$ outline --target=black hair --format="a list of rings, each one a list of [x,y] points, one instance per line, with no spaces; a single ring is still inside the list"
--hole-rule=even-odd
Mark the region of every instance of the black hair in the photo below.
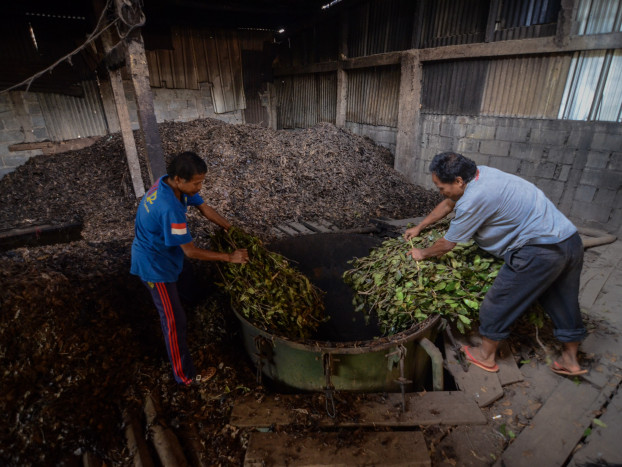
[[[193,152],[187,151],[175,155],[169,163],[167,167],[167,174],[172,178],[176,176],[187,181],[192,179],[192,177],[198,174],[203,174],[207,172],[207,166],[203,159]]]
[[[452,152],[444,152],[436,155],[430,164],[429,171],[436,175],[441,182],[446,183],[451,183],[455,181],[457,177],[461,177],[465,183],[469,182],[476,176],[477,168],[476,163],[460,154]]]

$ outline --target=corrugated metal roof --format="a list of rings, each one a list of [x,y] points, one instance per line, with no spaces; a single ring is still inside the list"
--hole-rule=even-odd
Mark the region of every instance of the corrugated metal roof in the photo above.
[[[481,115],[541,118],[556,118],[563,92],[565,79],[569,69],[571,57],[567,55],[548,55],[546,56],[520,57],[492,60],[488,72],[481,108]]]
[[[573,32],[577,35],[587,35],[622,31],[622,0],[581,0],[578,5]]]

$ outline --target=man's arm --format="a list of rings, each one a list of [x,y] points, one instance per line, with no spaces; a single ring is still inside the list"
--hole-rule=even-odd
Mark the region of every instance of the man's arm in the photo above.
[[[197,207],[204,217],[221,227],[227,230],[231,227],[231,224],[223,217],[219,214],[212,208],[205,203],[203,203]]]
[[[405,239],[408,240],[411,238],[419,236],[422,230],[428,226],[442,219],[453,211],[456,203],[452,199],[446,198],[434,208],[430,214],[429,214],[416,226],[406,230],[404,234]],[[454,246],[449,248],[448,252]]]
[[[408,252],[413,258],[415,260],[419,261],[427,258],[441,256],[453,249],[456,245],[456,243],[448,241],[443,238],[441,238],[428,248],[422,249],[414,248]]]
[[[181,245],[181,247],[185,255],[189,258],[207,261],[221,261],[244,264],[248,262],[248,253],[246,249],[238,249],[231,253],[217,252],[210,250],[203,249],[198,247],[191,240],[191,242]]]

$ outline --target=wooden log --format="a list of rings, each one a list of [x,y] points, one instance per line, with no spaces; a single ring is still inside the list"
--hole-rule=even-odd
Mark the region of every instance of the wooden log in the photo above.
[[[27,246],[37,246],[61,243],[67,243],[81,239],[81,232],[84,224],[81,222],[72,222],[58,225],[50,224],[43,224],[4,230],[0,231],[0,251],[2,251]]]
[[[174,433],[162,423],[161,419],[158,415],[160,411],[158,403],[152,394],[146,397],[144,410],[152,441],[158,455],[159,460],[163,467],[183,467],[188,465],[182,448]]]
[[[60,153],[68,151],[81,149],[90,146],[102,138],[98,136],[96,137],[92,137],[80,138],[57,142],[47,141],[20,143],[14,144],[9,146],[9,151],[15,152],[19,151],[40,150],[46,155]]]
[[[124,414],[125,431],[126,440],[129,452],[133,459],[133,467],[153,467],[154,465],[153,461],[149,453],[148,447],[145,441],[142,429],[136,417],[127,413]]]

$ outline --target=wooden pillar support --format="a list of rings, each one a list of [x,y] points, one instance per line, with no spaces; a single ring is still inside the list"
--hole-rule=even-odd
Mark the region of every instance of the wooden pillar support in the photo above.
[[[150,180],[152,185],[160,177],[166,173],[166,167],[163,153],[162,144],[154,109],[153,98],[150,86],[148,68],[142,35],[136,30],[130,34],[127,40],[126,58],[135,92],[139,120],[141,129],[144,135]]]
[[[401,73],[399,95],[398,120],[398,127],[394,168],[412,180],[415,175],[414,171],[416,159],[419,155],[421,134],[420,123],[420,117],[422,77],[422,67],[418,50],[410,51],[402,54],[401,65]]]
[[[347,73],[342,66],[342,61],[348,58],[348,45],[347,41],[349,28],[348,16],[343,12],[340,19],[340,32],[339,55],[337,74],[337,85],[336,108],[336,118],[335,125],[340,128],[344,128],[346,123],[348,84],[348,77]]]

